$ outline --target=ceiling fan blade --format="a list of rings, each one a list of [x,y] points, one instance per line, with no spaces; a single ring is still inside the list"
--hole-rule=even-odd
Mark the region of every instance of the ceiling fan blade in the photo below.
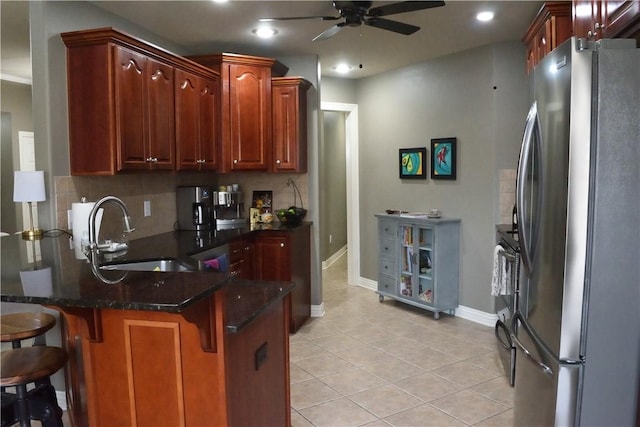
[[[281,21],[292,20],[316,19],[324,21],[335,20],[341,19],[341,16],[304,16],[300,17],[280,17],[260,18],[259,21],[262,22]]]
[[[380,18],[375,17],[373,18],[364,19],[364,23],[367,25],[386,30],[406,35],[410,35],[421,29],[420,27],[396,21]]]
[[[333,26],[326,30],[322,33],[314,38],[313,41],[324,40],[329,38],[335,35],[336,34],[346,26],[346,22],[342,22]]]
[[[403,1],[372,8],[367,12],[367,16],[374,17],[378,17],[421,10],[444,6],[446,2],[442,1]]]

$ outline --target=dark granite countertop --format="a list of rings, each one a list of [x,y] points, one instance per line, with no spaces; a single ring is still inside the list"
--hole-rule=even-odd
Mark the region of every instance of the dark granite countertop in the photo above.
[[[227,327],[229,331],[236,331],[267,307],[285,296],[294,287],[294,283],[247,281],[237,280],[226,273],[207,271],[173,272],[129,272],[121,283],[107,284],[94,275],[86,259],[77,259],[74,250],[69,248],[69,236],[47,237],[35,242],[22,240],[19,234],[0,238],[0,300],[4,302],[28,303],[61,307],[100,308],[174,312],[179,313],[194,303],[212,294],[224,286],[229,286],[227,306],[229,310]],[[244,228],[198,233],[189,231],[169,232],[150,237],[130,241],[128,250],[118,261],[155,258],[187,258],[200,252],[211,249],[253,232],[283,231],[292,229],[273,224],[250,227],[248,223]],[[123,274],[118,271],[101,271],[108,279]],[[300,227],[307,227],[310,223],[305,223]]]

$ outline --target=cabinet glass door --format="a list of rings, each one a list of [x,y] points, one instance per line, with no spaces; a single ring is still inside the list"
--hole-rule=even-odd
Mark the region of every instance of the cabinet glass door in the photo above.
[[[414,244],[413,227],[409,226],[403,226],[400,228],[401,234],[401,256],[400,254],[401,264],[399,290],[399,294],[406,297],[413,297],[413,291],[412,280],[414,272]]]
[[[433,229],[420,228],[418,232],[418,299],[422,302],[431,305],[433,304],[434,291],[433,286]]]

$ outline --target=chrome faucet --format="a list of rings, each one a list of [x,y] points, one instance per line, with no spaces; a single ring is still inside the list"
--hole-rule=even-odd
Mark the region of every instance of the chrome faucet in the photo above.
[[[114,279],[108,278],[103,275],[99,269],[98,254],[98,239],[95,222],[97,213],[102,206],[108,202],[112,202],[119,206],[123,216],[124,232],[128,233],[136,230],[132,225],[132,221],[125,204],[122,200],[114,196],[106,196],[96,202],[89,215],[88,221],[89,239],[88,246],[86,254],[90,262],[92,271],[95,276],[106,284],[116,284],[122,281],[128,273],[126,271],[118,277]]]
[[[98,237],[96,231],[96,224],[95,226],[97,212],[106,202],[113,202],[119,207],[123,214],[124,232],[130,233],[136,229],[132,225],[132,221],[125,204],[122,200],[114,196],[106,196],[96,202],[89,215],[88,222],[88,229],[89,233],[88,240],[88,249],[92,256],[95,257],[98,247]]]

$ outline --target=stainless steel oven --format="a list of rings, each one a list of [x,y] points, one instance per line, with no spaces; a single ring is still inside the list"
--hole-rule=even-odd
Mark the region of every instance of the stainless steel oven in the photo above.
[[[505,271],[508,276],[507,281],[508,286],[507,291],[502,294],[495,296],[495,309],[497,317],[495,328],[495,332],[499,356],[510,385],[514,386],[515,381],[516,349],[511,337],[512,317],[517,307],[519,298],[520,249],[519,243],[517,239],[517,235],[510,230],[504,230],[498,229],[496,243],[500,246],[496,256],[504,258],[500,262],[504,261]]]

